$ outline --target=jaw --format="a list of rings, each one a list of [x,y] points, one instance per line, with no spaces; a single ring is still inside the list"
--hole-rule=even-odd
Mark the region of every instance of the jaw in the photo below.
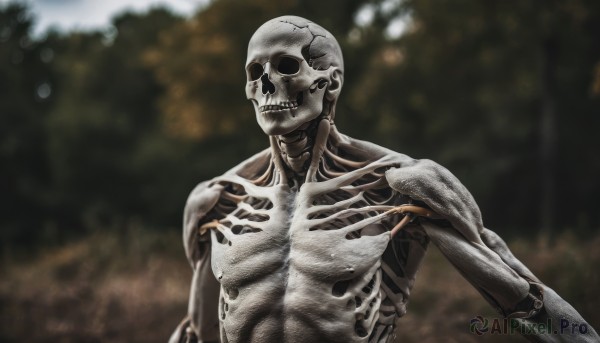
[[[257,121],[262,130],[268,135],[273,136],[285,135],[295,130],[303,124],[304,124],[304,120],[292,114],[291,110],[287,109],[274,111],[267,111],[263,112],[257,111]]]
[[[256,110],[257,121],[259,125],[265,133],[270,136],[278,136],[288,134],[305,124],[313,120],[321,114],[322,106],[318,108],[309,108],[302,106],[291,109],[271,110],[263,111]]]
[[[326,86],[316,81],[307,89],[301,90],[288,90],[273,94],[268,93],[258,98],[249,94],[248,99],[252,101],[255,111],[258,124],[267,135],[272,136],[278,136],[287,134],[297,129],[302,125],[310,122],[322,114],[324,106]],[[294,96],[288,96],[288,94],[297,94]]]

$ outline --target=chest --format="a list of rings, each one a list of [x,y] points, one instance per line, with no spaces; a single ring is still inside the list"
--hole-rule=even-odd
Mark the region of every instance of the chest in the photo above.
[[[289,277],[301,275],[305,278],[324,281],[350,279],[357,275],[362,275],[380,259],[390,240],[389,230],[395,216],[385,212],[393,205],[376,201],[363,190],[350,188],[342,189],[334,182],[324,182],[306,183],[295,191],[286,186],[260,187],[235,180],[244,189],[240,200],[221,222],[220,228],[212,233],[212,257],[213,271],[218,280],[226,287],[241,287],[265,278],[276,278],[285,283]]]

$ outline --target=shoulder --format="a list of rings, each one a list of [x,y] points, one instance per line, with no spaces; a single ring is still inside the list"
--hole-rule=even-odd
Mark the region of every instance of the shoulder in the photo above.
[[[441,165],[429,159],[412,159],[409,163],[404,164],[394,168],[390,168],[386,173],[386,177],[388,181],[393,188],[413,188],[425,185],[426,184],[433,184],[439,187],[444,187],[444,185],[455,184],[459,184],[458,179],[447,169]]]
[[[412,165],[417,161],[409,156],[378,145],[374,143],[353,138],[337,132],[335,136],[335,145],[342,154],[353,156],[360,160],[365,160],[374,161],[384,159],[389,161],[390,166],[403,167]]]
[[[217,202],[223,187],[211,181],[200,182],[192,191],[187,198],[185,209],[185,216],[187,217],[193,213],[207,213]],[[192,218],[184,218],[186,222]]]
[[[188,197],[186,204],[186,212],[195,212],[197,213],[202,212],[206,213],[216,204],[223,188],[218,182],[220,177],[213,178],[213,179],[201,182],[194,188]],[[226,172],[222,175],[237,175],[242,177],[249,178],[261,172],[268,164],[271,158],[270,149],[265,149],[237,165]]]
[[[378,161],[384,161],[387,166],[385,174],[389,184],[395,189],[394,185],[398,183],[431,183],[431,181],[445,181],[453,183],[457,181],[451,172],[441,165],[429,159],[416,159],[409,156],[378,145],[367,141],[360,140],[338,133],[336,139],[335,143],[339,150],[342,154],[351,155],[361,160]]]
[[[359,157],[366,157],[361,160],[381,161],[385,167],[385,178],[390,187],[401,194],[424,203],[439,215],[448,221],[468,239],[475,242],[480,242],[479,234],[483,229],[480,210],[472,196],[465,186],[447,169],[441,165],[429,159],[416,159],[369,142],[354,139],[339,133],[335,140],[340,151]]]
[[[234,174],[246,178],[253,178],[261,174],[268,166],[271,161],[271,149],[267,148],[245,160],[225,173],[224,175],[230,175]]]
[[[185,252],[191,265],[194,266],[194,262],[200,258],[201,253],[198,249],[200,239],[198,230],[203,221],[208,221],[207,215],[215,206],[219,201],[223,187],[210,181],[204,181],[196,186],[187,199],[184,211],[183,226],[183,239]],[[205,236],[202,240],[207,240],[209,236]]]
[[[189,195],[186,202],[184,216],[184,224],[186,227],[195,225],[197,221],[209,212],[218,202],[224,187],[218,183],[220,177],[216,177],[210,180],[204,181],[195,186]],[[249,178],[263,171],[266,167],[271,159],[269,149],[266,149],[247,159],[225,173],[224,175],[237,175],[242,177]]]
[[[385,175],[389,181],[414,180],[451,179],[455,177],[443,166],[429,159],[416,159],[409,156],[378,145],[374,143],[353,138],[338,132],[336,139],[336,144],[343,153],[352,155],[373,161],[385,159],[389,162],[389,168]]]
[[[197,246],[199,241],[206,238],[199,237],[197,230],[201,224],[216,218],[211,218],[211,212],[219,202],[223,191],[225,187],[219,183],[219,177],[214,178],[200,183],[190,192],[185,205],[183,223],[183,231],[184,247],[190,263],[199,258]],[[267,149],[249,158],[228,171],[223,175],[230,175],[234,174],[242,177],[249,178],[262,171],[270,160],[270,153]]]
[[[386,171],[385,176],[390,187],[400,193],[406,195],[415,200],[423,202],[435,212],[446,220],[465,237],[472,242],[481,242],[479,235],[483,229],[483,225],[480,210],[474,198],[465,186],[447,169],[434,161],[423,159],[414,161],[410,166],[391,168]]]

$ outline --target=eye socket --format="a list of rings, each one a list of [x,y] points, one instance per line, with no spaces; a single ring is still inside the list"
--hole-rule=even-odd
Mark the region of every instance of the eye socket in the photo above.
[[[248,69],[250,80],[253,81],[259,79],[263,74],[264,70],[262,66],[258,63],[254,63],[250,65]]]
[[[298,72],[300,66],[299,62],[295,59],[288,57],[282,57],[279,62],[278,67],[278,71],[279,73],[289,75],[294,74]]]

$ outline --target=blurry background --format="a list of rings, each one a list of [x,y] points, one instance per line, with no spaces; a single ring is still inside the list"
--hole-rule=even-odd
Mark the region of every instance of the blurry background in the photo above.
[[[417,157],[433,159],[450,169],[471,190],[480,205],[486,225],[504,237],[514,251],[539,277],[575,306],[593,326],[600,329],[599,299],[595,292],[600,286],[600,180],[600,15],[600,2],[593,0],[503,2],[467,0],[308,0],[118,1],[40,0],[0,2],[0,342],[164,342],[185,313],[191,272],[184,257],[180,234],[181,214],[185,199],[196,183],[222,173],[269,144],[254,120],[254,112],[244,93],[246,44],[256,27],[274,16],[293,14],[309,18],[331,31],[342,45],[346,64],[345,82],[335,121],[341,132]],[[469,320],[476,315],[498,316],[431,246],[413,293],[413,300],[397,334],[403,342],[470,341],[523,341],[518,337],[476,337],[468,332]]]

